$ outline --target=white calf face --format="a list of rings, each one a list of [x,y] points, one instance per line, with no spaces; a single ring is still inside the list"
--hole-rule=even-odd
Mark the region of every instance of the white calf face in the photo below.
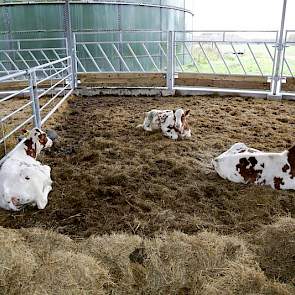
[[[175,116],[175,127],[180,130],[182,127],[182,119],[185,115],[185,113],[183,109],[177,109],[174,114]]]
[[[183,138],[187,138],[191,137],[191,131],[189,127],[187,119],[189,116],[190,110],[185,111],[182,109],[178,109],[174,112],[175,120],[175,127],[178,131],[180,133],[180,137]]]

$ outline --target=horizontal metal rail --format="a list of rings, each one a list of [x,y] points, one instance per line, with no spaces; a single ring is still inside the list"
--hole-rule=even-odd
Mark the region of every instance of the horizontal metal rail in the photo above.
[[[49,93],[50,93],[50,91],[57,87],[57,86],[63,82],[71,76],[71,73],[69,74],[61,79],[61,80],[58,81],[53,85],[40,94],[39,97],[40,98],[44,96]]]
[[[60,101],[42,120],[41,122],[42,126],[52,115],[62,104],[73,92],[73,89],[71,89]]]
[[[34,115],[31,116],[15,128],[6,135],[1,138],[0,140],[0,144],[3,143],[16,132],[26,125],[28,123],[33,119]]]
[[[64,91],[69,87],[71,87],[71,85],[70,84],[66,84],[66,86],[61,89],[48,101],[40,108],[40,111],[44,110],[49,104],[53,101]]]
[[[1,99],[0,98],[0,103],[3,102],[4,102],[13,98],[14,97],[19,96],[19,95],[28,91],[29,91],[30,87],[30,86],[27,87],[18,91],[15,91],[11,94]]]

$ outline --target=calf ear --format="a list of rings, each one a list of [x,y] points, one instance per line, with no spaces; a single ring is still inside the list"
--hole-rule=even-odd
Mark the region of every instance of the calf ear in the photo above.
[[[185,112],[185,116],[189,116],[190,112],[190,110],[188,110]]]
[[[26,129],[21,129],[21,131],[23,134],[27,134],[28,132],[28,130]]]

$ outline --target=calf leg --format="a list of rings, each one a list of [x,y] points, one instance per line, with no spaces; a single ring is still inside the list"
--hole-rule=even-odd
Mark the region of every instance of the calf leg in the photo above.
[[[150,112],[147,112],[145,117],[144,122],[142,126],[145,131],[153,131],[152,124],[153,126],[153,121],[156,120],[156,116],[157,116],[156,112],[152,111],[148,111]]]
[[[179,135],[174,129],[170,129],[169,126],[163,126],[162,124],[161,129],[164,136],[174,140],[177,140],[179,136]]]

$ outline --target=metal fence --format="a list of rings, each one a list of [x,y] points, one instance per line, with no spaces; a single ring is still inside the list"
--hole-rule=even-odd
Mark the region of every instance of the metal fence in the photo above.
[[[286,77],[294,77],[295,61],[295,31],[287,31],[284,41],[278,31],[169,31],[101,31],[99,32],[80,32],[74,34],[74,45],[78,72],[101,72],[105,73],[114,72],[157,72],[166,73],[167,79],[167,87],[172,91],[174,84],[174,78],[179,73],[219,74],[228,75],[258,76],[267,78],[270,83],[270,91],[275,95],[280,93],[281,83]]]
[[[31,69],[31,68],[63,58],[67,55],[67,42],[65,38],[43,38],[41,39],[30,39],[8,40],[0,40],[0,76],[7,75],[22,70]],[[48,76],[45,70],[41,72],[44,76]],[[47,46],[40,47],[41,42]],[[20,77],[15,77],[16,79]]]
[[[157,31],[105,31],[101,32],[92,32],[76,33],[74,38],[77,61],[78,72],[164,72],[167,66],[167,32]]]
[[[282,75],[290,76],[295,77],[295,30],[288,30],[286,32],[284,44],[285,44],[284,57],[284,65],[282,69]]]
[[[187,32],[175,32],[175,43],[176,51],[175,55],[176,67],[176,72],[208,73],[209,74],[228,74],[268,76],[272,75],[275,47],[278,36],[278,31],[195,31]]]
[[[280,43],[278,31],[178,31],[174,32],[160,31],[99,31],[95,32],[85,32],[73,33],[71,40],[73,50],[69,50],[68,38],[27,39],[13,40],[0,40],[0,76],[31,68],[66,56],[71,54],[73,61],[73,67],[77,68],[77,72],[98,72],[102,73],[119,72],[153,72],[164,73],[173,72],[173,77],[178,73],[223,74],[230,75],[259,76],[266,77],[273,80],[275,73],[280,77],[295,77],[295,31],[287,31],[284,40]],[[278,74],[276,66],[278,58],[282,59]],[[47,77],[49,73],[45,70],[37,74]],[[46,42],[47,47],[40,47],[40,41]],[[283,48],[282,56],[278,55],[278,48]]]
[[[45,64],[34,67],[24,71],[20,71],[1,77],[0,78],[0,83],[6,83],[8,89],[11,82],[16,83],[15,80],[19,80],[18,85],[20,89],[10,91],[0,92],[0,122],[1,126],[0,147],[1,153],[7,155],[0,160],[1,164],[5,159],[11,150],[11,147],[15,145],[17,135],[21,129],[28,126],[32,127],[34,126],[40,128],[60,106],[73,92],[75,83],[72,67],[71,57],[64,57],[64,58],[49,62]],[[23,99],[19,98],[23,95]]]

